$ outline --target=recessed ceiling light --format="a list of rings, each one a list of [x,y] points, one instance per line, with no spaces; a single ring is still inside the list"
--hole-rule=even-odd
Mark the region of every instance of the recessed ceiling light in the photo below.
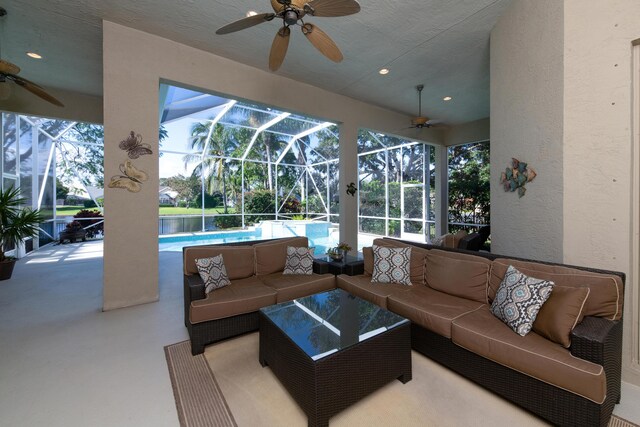
[[[33,52],[27,52],[26,55],[34,59],[42,59],[42,56],[37,53]]]
[[[443,98],[443,101],[448,101],[452,100],[452,97],[451,96],[447,96]]]
[[[379,74],[384,75],[388,74],[390,71],[390,70],[386,68],[383,68],[379,70]]]
[[[246,16],[249,17],[256,16],[258,12],[251,10],[247,12]]]

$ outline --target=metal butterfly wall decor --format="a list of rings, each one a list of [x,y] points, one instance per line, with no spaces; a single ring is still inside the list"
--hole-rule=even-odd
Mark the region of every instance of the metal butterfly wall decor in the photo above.
[[[137,169],[130,160],[126,160],[124,164],[120,164],[120,170],[123,175],[118,175],[112,176],[108,186],[110,188],[122,188],[134,193],[141,191],[141,184],[149,179],[147,172]]]
[[[119,148],[127,152],[129,158],[133,159],[137,159],[142,155],[149,155],[153,153],[150,145],[146,143],[142,143],[142,136],[139,134],[135,134],[135,132],[131,131],[129,136],[124,140],[119,143]]]

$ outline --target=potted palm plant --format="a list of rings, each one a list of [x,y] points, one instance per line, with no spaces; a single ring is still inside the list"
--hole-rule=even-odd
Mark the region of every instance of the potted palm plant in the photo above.
[[[20,190],[12,187],[0,192],[0,280],[5,280],[11,277],[16,260],[16,257],[9,257],[5,255],[5,251],[9,246],[17,247],[23,239],[38,235],[39,225],[43,220],[40,211],[22,207],[26,201],[20,194]]]

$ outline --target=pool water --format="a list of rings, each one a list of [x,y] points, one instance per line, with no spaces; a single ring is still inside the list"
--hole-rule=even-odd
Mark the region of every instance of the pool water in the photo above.
[[[259,227],[253,230],[246,230],[222,232],[201,233],[182,235],[159,236],[159,251],[173,251],[181,252],[183,247],[187,246],[219,244],[226,243],[247,241],[258,240],[262,239],[262,231]],[[320,255],[325,254],[328,248],[336,246],[338,242],[331,237],[308,237],[310,247],[315,247],[314,255]]]

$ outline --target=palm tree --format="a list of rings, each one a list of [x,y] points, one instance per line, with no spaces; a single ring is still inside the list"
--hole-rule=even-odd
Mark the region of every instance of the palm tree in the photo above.
[[[272,151],[277,153],[277,149],[282,145],[286,144],[286,141],[281,140],[278,135],[270,132],[264,132],[261,136],[261,138],[265,148],[264,156],[267,163],[267,185],[269,190],[273,192],[273,184],[272,157]]]
[[[226,156],[236,148],[238,144],[236,139],[232,137],[228,128],[220,124],[216,124],[210,134],[210,124],[206,123],[197,123],[192,126],[191,133],[191,149],[198,150],[203,154],[190,154],[184,156],[185,165],[199,160],[200,164],[195,168],[194,172],[204,177],[207,192],[212,193],[217,190],[222,192],[224,207],[224,214],[228,213],[227,192],[227,184],[228,168],[225,167],[228,160]]]
[[[17,247],[22,240],[29,237],[34,237],[38,234],[39,228],[39,223],[44,220],[39,211],[28,208],[22,208],[26,203],[26,199],[22,197],[20,189],[15,189],[12,187],[0,192],[0,263],[7,259],[5,252],[9,247]]]

